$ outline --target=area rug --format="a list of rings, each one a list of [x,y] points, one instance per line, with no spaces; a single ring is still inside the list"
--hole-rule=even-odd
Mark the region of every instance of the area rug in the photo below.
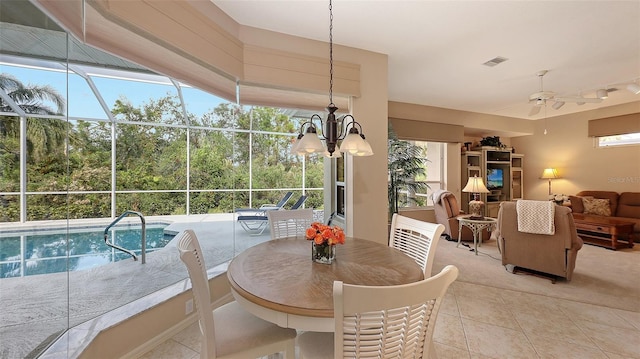
[[[560,278],[553,285],[552,280],[518,271],[514,274],[508,271],[501,263],[501,257],[495,240],[484,242],[479,248],[477,257],[469,246],[447,241],[443,238],[438,244],[432,273],[437,273],[447,264],[456,265],[460,271],[458,281],[471,283],[564,299],[631,311],[640,312],[640,244],[636,244],[634,248],[622,249],[615,251],[601,247],[585,244],[578,253],[575,270],[571,282]]]

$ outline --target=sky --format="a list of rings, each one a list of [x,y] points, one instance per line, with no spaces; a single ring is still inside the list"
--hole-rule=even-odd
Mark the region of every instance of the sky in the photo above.
[[[46,70],[42,68],[14,66],[0,61],[0,73],[9,74],[21,81],[25,86],[38,85],[50,85],[66,98],[70,117],[101,119],[106,119],[107,117],[99,102],[85,79],[78,75],[71,73],[68,78],[69,83],[67,87],[67,72],[58,70]],[[131,81],[113,77],[100,76],[96,75],[91,77],[109,109],[111,109],[118,98],[125,97],[133,106],[138,108],[151,99],[163,97],[169,95],[177,95],[177,89],[164,77],[154,76],[159,82],[144,81]],[[221,103],[227,101],[197,89],[185,86],[182,90],[188,112],[192,113],[199,117],[214,108]],[[50,107],[55,108],[50,102]]]

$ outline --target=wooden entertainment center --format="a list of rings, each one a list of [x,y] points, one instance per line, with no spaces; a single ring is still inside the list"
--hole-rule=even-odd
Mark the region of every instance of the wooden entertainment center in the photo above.
[[[474,148],[470,151],[466,151],[461,154],[461,185],[464,186],[470,177],[477,176],[482,178],[484,183],[491,192],[488,194],[481,194],[481,199],[485,204],[485,216],[496,218],[498,213],[500,202],[505,201],[523,199],[523,167],[524,155],[513,153],[511,148],[483,146]],[[471,194],[462,192],[461,207],[465,213],[469,213],[468,206]]]

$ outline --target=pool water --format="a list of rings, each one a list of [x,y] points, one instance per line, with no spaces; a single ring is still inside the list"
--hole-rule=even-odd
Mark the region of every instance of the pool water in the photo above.
[[[23,276],[90,269],[104,264],[121,260],[133,260],[130,255],[107,246],[104,240],[104,228],[91,227],[73,230],[61,229],[50,231],[33,231],[21,233],[17,232],[4,236],[0,236],[0,278],[18,277]],[[114,227],[109,232],[109,240],[113,243],[128,250],[132,250],[140,261],[141,245],[141,226],[126,225],[121,227]],[[174,236],[164,234],[165,224],[146,225],[146,252],[148,253],[164,247]]]

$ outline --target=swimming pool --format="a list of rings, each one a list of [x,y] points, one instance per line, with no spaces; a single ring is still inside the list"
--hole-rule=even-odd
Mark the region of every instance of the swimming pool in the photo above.
[[[132,260],[131,256],[106,245],[104,241],[104,227],[85,227],[74,229],[61,228],[54,230],[17,232],[5,235],[0,235],[0,278],[18,277],[23,276],[89,269],[108,263],[126,259]],[[121,247],[131,250],[139,257],[141,249],[141,225],[124,225],[111,228],[109,235],[110,241]],[[172,239],[174,235],[165,234],[164,229],[168,224],[146,224],[146,253],[162,248]]]

